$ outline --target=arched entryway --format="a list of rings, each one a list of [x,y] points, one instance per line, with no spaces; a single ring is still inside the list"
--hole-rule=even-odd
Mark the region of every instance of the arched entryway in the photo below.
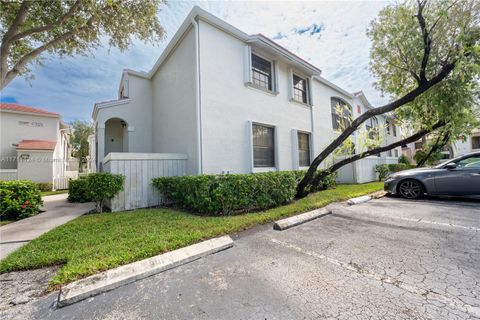
[[[128,152],[128,124],[125,120],[118,118],[111,118],[105,122],[105,156],[112,152]]]

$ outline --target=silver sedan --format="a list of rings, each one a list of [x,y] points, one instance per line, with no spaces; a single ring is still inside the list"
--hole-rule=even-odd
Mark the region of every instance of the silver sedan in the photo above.
[[[391,174],[386,177],[384,185],[384,190],[392,194],[398,194],[405,198],[416,199],[423,197],[425,194],[430,195],[453,195],[457,196],[474,195],[480,195],[480,152],[474,152],[453,159],[431,168],[422,168],[406,170]]]

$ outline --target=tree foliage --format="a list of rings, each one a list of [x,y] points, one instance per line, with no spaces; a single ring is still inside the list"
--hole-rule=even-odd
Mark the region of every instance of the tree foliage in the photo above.
[[[2,89],[18,75],[27,76],[30,70],[29,66],[33,63],[41,63],[43,53],[55,54],[60,57],[69,56],[77,54],[85,54],[101,45],[103,39],[108,39],[108,45],[124,50],[130,46],[134,38],[146,41],[156,41],[163,38],[164,32],[157,15],[162,0],[61,0],[33,1],[26,0],[22,1],[0,1],[0,32],[1,38],[0,61],[0,89]]]
[[[79,167],[82,171],[83,166],[86,162],[89,154],[89,147],[88,136],[94,133],[94,129],[93,125],[89,122],[76,119],[72,122],[71,126],[73,130],[72,140],[73,150],[73,156],[79,160]]]
[[[480,2],[476,0],[441,0],[435,1],[419,0],[391,4],[380,11],[379,15],[372,23],[367,33],[372,40],[371,57],[371,70],[377,79],[376,86],[393,101],[388,104],[369,110],[358,117],[314,159],[304,178],[297,187],[297,197],[305,197],[308,185],[317,182],[322,177],[313,178],[318,167],[338,147],[367,120],[377,115],[393,112],[400,121],[409,123],[419,133],[429,134],[433,129],[448,128],[464,128],[466,122],[470,124],[475,122],[475,106],[478,102],[480,66]],[[350,157],[350,162],[369,154],[365,153]],[[339,169],[338,163],[329,170]],[[411,137],[422,138],[414,133]],[[404,142],[411,141],[405,138]],[[394,143],[388,147],[393,148]]]

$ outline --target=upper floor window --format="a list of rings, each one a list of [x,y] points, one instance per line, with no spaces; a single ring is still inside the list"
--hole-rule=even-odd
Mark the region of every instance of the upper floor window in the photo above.
[[[252,124],[253,150],[253,155],[254,167],[275,167],[275,157],[274,134],[274,127],[264,126],[266,125]]]
[[[259,87],[267,90],[272,91],[272,73],[273,67],[271,62],[256,55],[252,53],[252,83]]]
[[[395,136],[396,138],[397,134],[396,125],[392,123],[392,128],[393,136]]]
[[[331,98],[331,103],[332,123],[333,129],[336,130],[344,128],[350,126],[352,122],[352,110],[351,106],[342,100],[338,98]]]
[[[378,119],[375,117],[371,117],[366,123],[366,129],[368,133],[369,139],[374,139],[378,138],[379,134],[378,129]]]
[[[387,119],[386,121],[386,128],[387,134],[390,134],[391,130],[390,132],[390,123]]]
[[[305,103],[306,105],[308,102],[308,84],[307,80],[298,76],[294,74],[293,75],[293,99],[299,102]]]
[[[310,166],[310,135],[307,133],[299,132],[297,133],[298,141],[299,162],[299,166]]]

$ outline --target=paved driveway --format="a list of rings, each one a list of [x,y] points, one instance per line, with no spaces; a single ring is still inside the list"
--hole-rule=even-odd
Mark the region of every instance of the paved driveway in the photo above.
[[[480,317],[480,202],[433,201],[407,201],[398,199],[385,198],[354,206],[332,205],[333,214],[283,232],[271,230],[271,225],[244,232],[235,237],[236,247],[61,309],[51,308],[55,295],[49,296],[15,313],[18,318],[55,319],[318,319],[474,319]]]
[[[46,196],[42,198],[44,202],[42,209],[44,212],[29,218],[23,219],[7,225],[0,227],[0,260],[4,258],[9,254],[25,244],[29,241],[34,239],[46,232],[92,210],[95,206],[91,203],[69,203],[67,200],[67,194],[57,194],[59,195]]]

